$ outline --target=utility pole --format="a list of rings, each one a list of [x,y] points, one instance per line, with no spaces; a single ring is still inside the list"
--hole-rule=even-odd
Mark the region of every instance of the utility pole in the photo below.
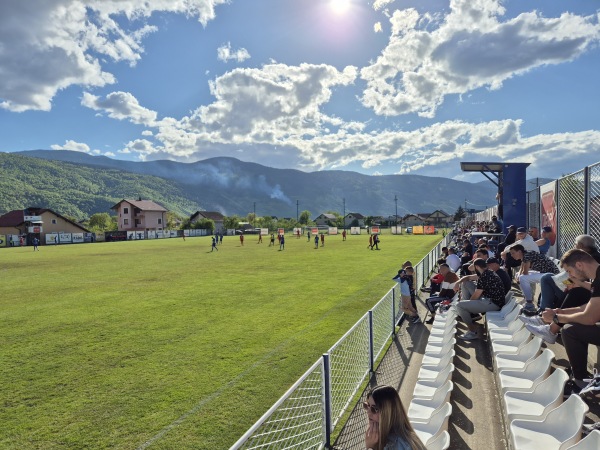
[[[398,234],[398,220],[397,203],[397,196],[396,194],[394,198],[395,204],[395,216],[396,234]]]
[[[256,217],[256,202],[253,202],[253,215],[254,213],[253,220],[253,227],[255,227]]]
[[[299,200],[297,200],[297,224],[299,221]]]
[[[345,215],[346,217],[345,210],[345,198],[343,198],[343,228],[345,231]]]

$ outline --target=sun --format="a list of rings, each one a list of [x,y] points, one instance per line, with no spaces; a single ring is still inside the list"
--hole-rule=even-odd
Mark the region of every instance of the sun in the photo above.
[[[341,15],[346,13],[350,8],[351,4],[351,0],[330,0],[329,3],[331,10],[335,13]]]

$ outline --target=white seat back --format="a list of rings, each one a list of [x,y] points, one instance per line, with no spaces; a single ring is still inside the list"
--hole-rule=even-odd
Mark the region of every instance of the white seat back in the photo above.
[[[600,430],[594,430],[587,436],[576,444],[567,448],[567,450],[596,450],[600,449]]]
[[[446,431],[444,431],[436,437],[429,440],[427,446],[427,450],[445,450],[449,448],[450,444],[450,434]]]
[[[537,442],[541,448],[544,448],[544,438],[550,436],[555,440],[561,443],[558,450],[563,450],[571,446],[579,440],[581,435],[581,429],[585,416],[589,409],[586,403],[581,399],[579,395],[571,395],[567,400],[558,407],[549,412],[544,421],[536,420],[515,420],[510,423],[510,428],[513,444],[513,448],[530,448],[531,442]]]

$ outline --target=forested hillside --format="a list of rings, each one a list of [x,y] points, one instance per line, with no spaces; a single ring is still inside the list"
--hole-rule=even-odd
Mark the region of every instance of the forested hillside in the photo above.
[[[27,207],[45,207],[78,219],[84,219],[97,212],[111,212],[109,208],[124,198],[139,198],[150,199],[162,205],[169,210],[185,216],[203,208],[197,203],[188,199],[180,187],[172,181],[148,175],[141,175],[123,171],[27,157],[8,153],[0,153],[0,213]]]

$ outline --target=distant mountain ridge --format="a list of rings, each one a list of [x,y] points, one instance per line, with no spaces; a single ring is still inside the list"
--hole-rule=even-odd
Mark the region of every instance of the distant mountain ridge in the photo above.
[[[140,176],[146,191],[157,178],[163,180],[159,183],[162,194],[178,198],[176,212],[187,215],[198,209],[219,211],[226,215],[238,214],[245,215],[256,210],[257,216],[274,215],[280,217],[296,217],[296,211],[309,210],[313,217],[327,211],[343,212],[345,200],[345,212],[359,212],[365,215],[394,216],[396,205],[393,197],[397,196],[398,215],[403,216],[408,213],[431,212],[440,209],[452,214],[467,199],[471,204],[495,205],[496,187],[492,184],[474,184],[438,177],[428,177],[416,175],[399,175],[371,176],[349,171],[332,171],[304,172],[292,169],[276,169],[231,158],[217,157],[193,163],[183,163],[168,161],[137,162],[117,160],[102,156],[93,156],[75,151],[35,150],[3,154],[49,161],[74,167],[119,171]],[[119,186],[114,186],[115,190],[107,191],[106,195],[117,201],[127,196],[119,191]],[[105,211],[96,211],[85,207],[80,210],[86,214]],[[54,183],[48,183],[47,188],[52,191]],[[150,181],[142,177],[154,177]],[[148,198],[159,202],[160,198]],[[60,186],[59,179],[54,182]]]

